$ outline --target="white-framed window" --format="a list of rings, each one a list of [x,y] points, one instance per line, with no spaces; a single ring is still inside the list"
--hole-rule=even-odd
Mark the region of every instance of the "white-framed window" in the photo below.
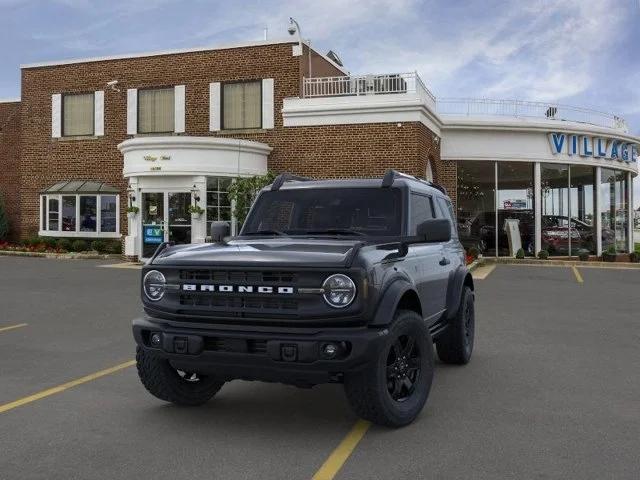
[[[105,237],[116,238],[120,237],[119,212],[119,195],[112,193],[95,194],[73,193],[43,193],[40,197],[41,206],[40,211],[40,230],[39,235],[44,236],[67,237]]]
[[[77,136],[93,136],[95,125],[95,96],[93,91],[89,93],[83,93],[63,94],[62,99],[62,137]]]
[[[222,83],[222,130],[247,129],[258,129],[262,127],[262,81],[250,81]]]
[[[225,221],[232,222],[232,209],[231,202],[228,195],[228,191],[229,187],[233,181],[231,177],[207,177],[207,196],[206,209],[207,233],[210,230],[211,222],[216,221]]]
[[[167,133],[175,131],[175,87],[168,88],[159,88],[141,89],[137,91],[138,112],[137,127],[138,133]]]

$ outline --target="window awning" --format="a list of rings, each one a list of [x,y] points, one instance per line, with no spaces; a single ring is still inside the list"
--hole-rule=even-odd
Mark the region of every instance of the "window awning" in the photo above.
[[[60,194],[68,193],[73,194],[115,194],[120,193],[120,190],[103,182],[98,181],[84,180],[72,180],[57,183],[41,191],[41,194],[55,193]]]

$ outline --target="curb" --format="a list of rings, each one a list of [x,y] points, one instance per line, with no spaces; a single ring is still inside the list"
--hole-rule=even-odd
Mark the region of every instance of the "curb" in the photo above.
[[[63,259],[70,260],[79,259],[116,259],[121,260],[123,255],[113,254],[83,253],[58,253],[36,252],[27,252],[4,250],[0,250],[0,256],[38,257],[42,258]]]
[[[628,269],[640,269],[640,263],[620,262],[587,261],[571,260],[551,260],[523,259],[502,258],[488,257],[483,260],[491,263],[515,265],[540,266],[556,266],[571,267],[576,266],[589,268]]]

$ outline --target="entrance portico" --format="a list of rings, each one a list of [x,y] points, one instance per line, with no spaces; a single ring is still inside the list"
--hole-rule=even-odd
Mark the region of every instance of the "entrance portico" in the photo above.
[[[148,258],[162,241],[173,241],[177,243],[203,243],[207,234],[207,222],[218,218],[207,218],[215,198],[207,195],[207,185],[220,178],[231,179],[241,176],[263,175],[267,173],[267,157],[273,148],[263,143],[231,138],[176,136],[154,137],[137,137],[123,142],[117,146],[124,156],[123,175],[129,182],[129,193],[128,206],[138,207],[138,213],[128,215],[128,234],[125,239],[125,255]],[[202,207],[205,213],[193,216],[188,210],[191,205]],[[227,210],[232,211],[231,204]]]

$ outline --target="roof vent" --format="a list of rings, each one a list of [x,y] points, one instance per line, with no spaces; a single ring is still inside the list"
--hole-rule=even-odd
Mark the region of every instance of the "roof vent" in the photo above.
[[[325,55],[334,62],[341,67],[343,66],[343,64],[340,58],[337,53],[336,53],[332,50],[331,50]]]

